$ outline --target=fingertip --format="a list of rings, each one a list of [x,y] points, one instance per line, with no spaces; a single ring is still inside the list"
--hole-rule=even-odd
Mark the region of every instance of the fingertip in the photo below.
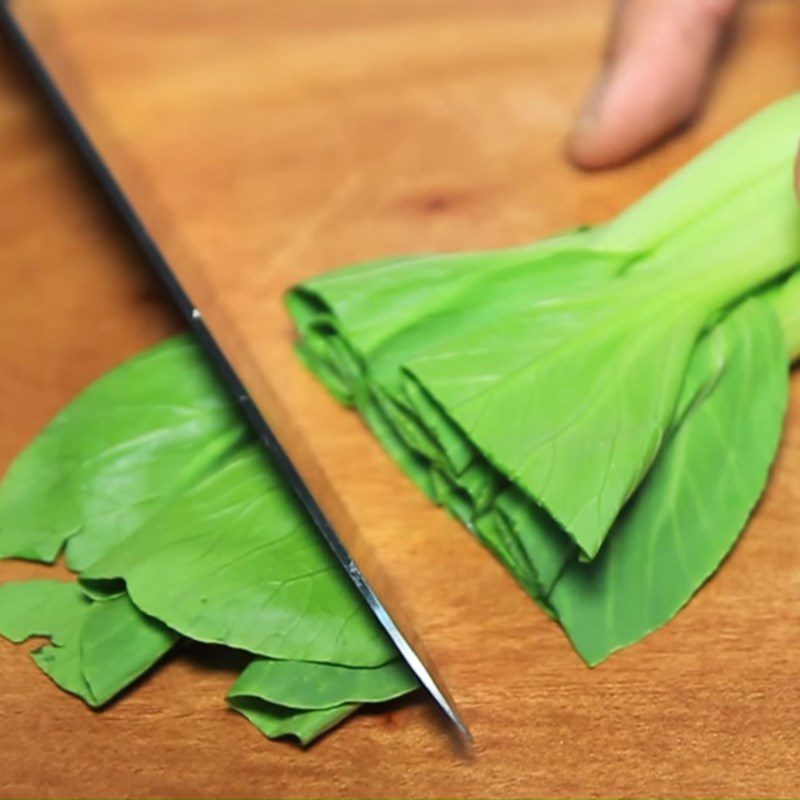
[[[591,170],[601,169],[610,166],[607,147],[604,143],[605,135],[605,126],[602,119],[602,110],[608,83],[608,75],[603,73],[587,95],[582,108],[565,143],[565,155],[576,166],[582,169]]]
[[[637,50],[618,60],[592,91],[566,142],[566,153],[571,162],[582,169],[595,170],[619,166],[646,151],[687,123],[696,114],[702,95],[703,76],[698,70],[673,69],[673,81],[667,85],[660,78],[667,65],[662,53]]]
[[[620,159],[613,156],[599,138],[596,130],[586,127],[580,127],[576,126],[565,143],[565,155],[572,164],[580,169],[587,171],[595,171],[613,167],[625,160],[626,156]]]
[[[695,117],[703,103],[717,52],[738,0],[628,0],[621,6],[609,59],[599,80],[588,94],[580,115],[567,139],[565,150],[568,159],[578,167],[591,170],[617,166],[639,155],[682,128]]]

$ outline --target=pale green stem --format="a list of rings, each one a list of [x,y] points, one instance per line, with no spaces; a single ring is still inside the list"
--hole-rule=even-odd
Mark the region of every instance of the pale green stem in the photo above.
[[[773,170],[783,168],[787,175],[791,175],[797,148],[797,133],[800,116],[800,92],[774,103],[736,128],[610,222],[598,236],[598,246],[609,250],[654,251],[657,247],[732,199]]]

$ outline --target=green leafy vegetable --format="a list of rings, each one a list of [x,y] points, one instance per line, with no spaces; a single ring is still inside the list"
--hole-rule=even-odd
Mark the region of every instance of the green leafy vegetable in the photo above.
[[[145,672],[173,647],[178,639],[177,634],[155,619],[142,614],[126,595],[103,602],[93,602],[84,621],[80,644],[80,654],[83,674],[92,696],[91,705],[102,705],[114,697],[134,680]]]
[[[91,702],[91,693],[83,676],[80,664],[80,631],[92,604],[74,583],[51,581],[31,581],[23,583],[7,583],[0,586],[0,634],[14,642],[22,642],[33,636],[48,637],[51,643],[34,651],[33,658],[43,671],[62,688]]]
[[[270,704],[255,697],[236,697],[230,699],[231,707],[243,715],[265,735],[271,738],[290,736],[296,737],[301,744],[306,745],[334,727],[357,710],[358,704],[348,704],[324,709],[299,711]]]
[[[138,528],[165,501],[210,468],[221,453],[246,436],[236,414],[210,371],[199,366],[195,345],[183,337],[128,362],[91,385],[77,401],[67,406],[14,462],[0,485],[0,557],[17,557],[52,562],[68,540],[67,561],[71,568],[79,571]]]
[[[20,642],[33,636],[44,636],[52,641],[32,653],[36,664],[56,683],[67,691],[79,696],[92,706],[101,706],[120,692],[145,672],[173,646],[178,637],[162,624],[139,613],[126,597],[119,597],[105,603],[96,603],[87,598],[76,583],[43,580],[0,585],[0,634],[13,641]]]
[[[256,697],[276,705],[308,710],[329,708],[340,705],[344,702],[371,703],[393,699],[407,693],[415,687],[414,679],[401,662],[394,661],[378,667],[366,668],[307,662],[255,659],[243,672],[229,693],[229,697]]]
[[[229,703],[267,735],[272,737],[291,732],[304,744],[324,732],[355,711],[360,704],[386,701],[406,694],[416,688],[415,680],[404,665],[396,661],[374,668],[359,668],[304,662],[256,659],[245,669],[228,694]]]
[[[548,600],[578,650],[591,663],[598,663],[613,650],[636,641],[668,620],[717,567],[732,546],[762,491],[779,441],[788,392],[785,350],[776,319],[764,302],[752,299],[714,329],[696,352],[697,358],[717,371],[716,359],[721,361],[720,378],[708,394],[687,413],[686,420],[661,452],[644,485],[622,513],[602,553],[590,563],[573,562],[558,581]]]
[[[106,375],[69,405],[12,465],[0,487],[0,552],[7,556],[52,560],[65,545],[70,565],[80,564],[79,583],[39,582],[0,585],[0,634],[17,641],[35,634],[50,636],[52,642],[33,655],[39,665],[56,682],[94,706],[102,705],[150,667],[183,636],[201,642],[217,643],[281,661],[254,660],[233,688],[229,701],[268,735],[293,735],[307,743],[363,704],[377,702],[415,690],[416,683],[262,452],[253,444],[193,342],[181,336],[155,348]]]
[[[273,658],[314,661],[355,666],[376,666],[397,657],[393,649],[330,553],[257,445],[247,443],[222,456],[208,475],[171,502],[153,519],[81,573],[84,581],[124,579],[129,594],[138,607],[193,640],[223,644]]]
[[[800,352],[800,299],[795,280],[784,282],[800,261],[800,217],[792,184],[800,101],[797,94],[755,117],[609,224],[576,231],[528,247],[478,254],[409,257],[371,263],[317,277],[292,291],[286,301],[300,333],[299,354],[339,398],[356,406],[380,440],[423,490],[454,513],[507,565],[520,582],[566,629],[579,652],[592,664],[664,623],[710,575],[735,542],[763,488],[777,446],[786,398],[787,355]],[[746,401],[762,412],[747,420]],[[755,346],[764,354],[756,365],[750,355]],[[718,464],[731,465],[720,480]]]

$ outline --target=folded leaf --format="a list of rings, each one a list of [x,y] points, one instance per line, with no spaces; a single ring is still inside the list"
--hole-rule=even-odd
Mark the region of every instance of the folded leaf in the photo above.
[[[329,708],[310,710],[297,710],[274,705],[252,696],[235,697],[229,701],[232,708],[240,713],[266,736],[273,739],[288,736],[297,738],[305,746],[337,725],[357,710],[359,704],[350,704]]]
[[[417,682],[403,661],[396,660],[378,667],[351,667],[310,662],[255,659],[242,673],[228,694],[229,698],[245,697],[257,697],[272,704],[300,709],[319,709],[340,706],[345,703],[373,703],[393,699],[416,689]]]
[[[123,579],[131,598],[140,609],[195,641],[218,643],[274,658],[363,666],[377,666],[396,657],[394,649],[327,548],[258,446],[252,444],[237,448],[222,458],[210,474],[169,503],[161,512],[81,574],[84,581]]]
[[[559,579],[548,600],[577,650],[591,664],[596,664],[615,650],[640,639],[672,617],[718,566],[734,544],[762,491],[779,442],[788,393],[786,358],[781,333],[774,312],[762,301],[752,300],[739,309],[715,329],[704,342],[698,360],[711,364],[706,352],[717,348],[725,362],[719,378],[710,393],[689,411],[686,420],[664,448],[648,478],[614,526],[607,545],[592,563],[574,562]]]
[[[31,654],[38,666],[60,687],[80,697],[90,706],[100,706],[119,693],[145,672],[173,646],[178,637],[155,620],[149,619],[136,610],[125,596],[105,603],[95,603],[86,597],[77,583],[45,580],[22,582],[13,582],[0,585],[0,635],[18,643],[32,636],[45,636],[52,642],[41,647]]]
[[[256,659],[247,667],[229,692],[228,699],[233,708],[246,716],[266,735],[273,738],[289,735],[294,736],[306,744],[355,711],[363,703],[373,703],[393,699],[417,688],[416,680],[405,665],[397,660],[376,668],[356,668],[333,665]]]
[[[137,678],[146,672],[175,645],[179,637],[176,633],[157,620],[141,613],[126,595],[105,602],[93,603],[84,621],[80,639],[80,658],[83,675],[93,698],[93,705],[101,705],[112,699]]]

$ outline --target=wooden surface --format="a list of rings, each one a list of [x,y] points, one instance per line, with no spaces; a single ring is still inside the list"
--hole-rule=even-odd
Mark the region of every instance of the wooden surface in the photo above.
[[[468,534],[403,479],[353,415],[341,410],[294,361],[279,295],[290,283],[339,263],[392,252],[511,244],[612,214],[740,118],[800,84],[800,9],[793,0],[765,0],[752,4],[706,119],[685,137],[626,170],[602,176],[577,175],[559,159],[560,141],[601,49],[606,4],[592,0],[472,2],[449,0],[322,0],[201,2],[141,0],[19,0],[31,27],[45,37],[74,98],[91,111],[96,132],[168,255],[204,274],[206,299],[225,315],[295,415],[296,424],[359,524],[379,544],[476,734],[478,755],[471,763],[457,759],[426,702],[414,701],[352,720],[307,752],[265,739],[223,705],[234,672],[210,657],[201,666],[177,657],[100,715],[51,687],[20,649],[0,642],[0,795],[5,796],[698,796],[780,796],[800,794],[800,537],[800,387],[796,380],[786,438],[767,494],[746,535],[720,573],[669,626],[593,670],[584,667],[561,634]],[[118,361],[176,329],[179,324],[3,45],[0,67],[0,368],[4,377],[0,467],[81,387]],[[43,572],[40,567],[0,563],[0,580]]]

